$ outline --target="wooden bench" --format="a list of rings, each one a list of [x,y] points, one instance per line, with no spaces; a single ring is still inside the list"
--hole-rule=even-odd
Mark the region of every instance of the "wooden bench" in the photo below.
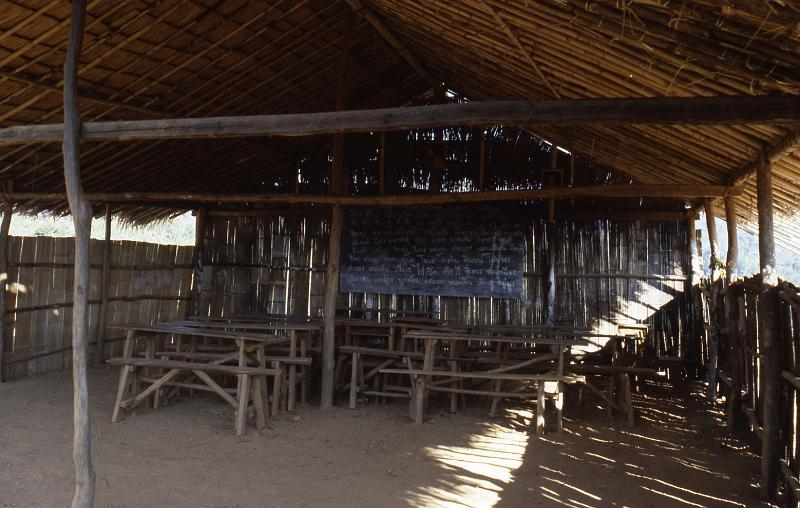
[[[178,384],[176,378],[183,373],[191,373],[204,382],[205,386],[192,382],[192,388],[206,389],[215,393],[232,406],[235,412],[235,427],[237,435],[244,435],[247,413],[252,390],[252,403],[256,417],[256,428],[265,427],[266,399],[262,386],[266,386],[266,376],[276,377],[282,375],[282,369],[229,365],[134,357],[118,357],[107,360],[107,364],[122,367],[112,418],[112,422],[118,422],[120,409],[132,409],[152,395],[156,394],[161,387]],[[137,393],[139,386],[136,370],[142,368],[154,368],[168,371],[160,377],[152,380],[150,386]],[[240,381],[235,392],[236,398],[231,395],[230,390],[224,388],[211,378],[208,374],[220,374],[237,376]],[[251,383],[251,379],[265,381]],[[125,398],[127,392],[129,397]]]
[[[563,383],[577,383],[586,381],[582,376],[550,374],[526,374],[499,372],[470,372],[446,370],[402,369],[385,368],[379,372],[386,374],[410,375],[412,380],[412,393],[414,413],[413,417],[416,423],[421,423],[424,411],[425,392],[430,391],[487,396],[495,398],[504,397],[526,398],[531,399],[536,398],[536,417],[535,424],[537,434],[543,434],[545,425],[544,407],[546,397],[556,400],[556,425],[559,432],[562,428],[563,397],[559,389]],[[525,386],[513,391],[483,390],[442,386],[458,379],[478,379],[494,381],[509,381],[528,382],[535,385],[535,391],[526,391]],[[427,379],[432,381],[419,383],[415,381]],[[435,377],[446,379],[432,382]],[[424,392],[419,393],[420,389]]]

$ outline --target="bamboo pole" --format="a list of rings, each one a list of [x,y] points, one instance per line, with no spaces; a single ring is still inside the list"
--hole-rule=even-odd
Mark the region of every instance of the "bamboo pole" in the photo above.
[[[77,76],[83,37],[86,12],[86,0],[73,0],[72,4],[68,45],[64,66],[64,106],[63,151],[65,182],[70,209],[75,229],[75,253],[72,340],[73,384],[73,457],[76,484],[72,504],[72,508],[92,508],[94,499],[95,479],[91,454],[91,429],[87,375],[88,335],[89,257],[92,209],[84,194],[81,182],[79,161],[80,119],[77,85]]]
[[[9,234],[10,226],[13,210],[13,204],[6,200],[3,204],[3,217],[0,226],[0,383],[3,383],[3,353],[5,345],[6,325],[5,321],[6,295],[8,280],[8,272]],[[10,180],[6,186],[8,191],[13,184]]]
[[[779,461],[781,449],[780,445],[781,425],[781,374],[782,368],[780,338],[778,331],[778,302],[777,287],[778,279],[775,267],[775,255],[772,188],[772,165],[766,158],[762,158],[762,162],[757,172],[757,178],[759,241],[759,254],[763,291],[758,303],[759,319],[759,351],[763,357],[762,362],[763,403],[763,427],[761,453],[761,475],[760,484],[761,494],[768,499],[777,499],[780,473]]]
[[[111,219],[112,217],[110,204],[106,204],[105,213],[105,234],[102,255],[101,298],[98,322],[95,335],[96,348],[95,357],[95,366],[99,366],[104,362],[105,346],[105,331],[106,317],[108,302],[108,289],[110,269],[111,245]]]

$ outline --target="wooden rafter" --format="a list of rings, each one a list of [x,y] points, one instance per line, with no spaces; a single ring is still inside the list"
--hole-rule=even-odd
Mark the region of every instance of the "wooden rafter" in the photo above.
[[[417,73],[427,81],[436,87],[440,86],[442,82],[436,79],[419,60],[381,19],[369,8],[365,6],[361,0],[346,0],[348,4],[354,11],[364,17],[373,27],[406,61]]]
[[[532,67],[542,82],[548,89],[553,97],[557,99],[561,99],[561,94],[555,89],[550,80],[546,77],[538,63],[531,52],[523,46],[520,40],[514,33],[506,22],[486,0],[478,0],[478,4],[490,15],[506,37],[516,48],[520,54]]]

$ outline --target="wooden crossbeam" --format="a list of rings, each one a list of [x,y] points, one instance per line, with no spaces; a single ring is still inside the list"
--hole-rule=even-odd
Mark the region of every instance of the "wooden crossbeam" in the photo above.
[[[676,124],[797,123],[800,119],[800,96],[728,96],[716,97],[555,100],[549,101],[491,101],[394,108],[297,114],[94,122],[82,123],[81,139],[85,141],[110,141],[215,138],[259,136],[304,136],[343,133],[386,131],[446,126],[476,126],[500,124],[522,126],[548,125],[623,124]],[[61,142],[63,135],[63,124],[46,124],[0,128],[0,145]]]
[[[725,197],[742,195],[742,188],[716,185],[642,185],[585,186],[581,187],[450,193],[427,193],[385,196],[351,196],[284,194],[237,194],[145,193],[87,193],[86,198],[92,202],[129,203],[196,203],[282,205],[302,204],[308,205],[375,206],[399,206],[514,201],[537,199],[581,197],[602,198],[680,198]],[[5,195],[7,200],[20,201],[57,202],[66,200],[66,194],[59,193],[11,192]]]

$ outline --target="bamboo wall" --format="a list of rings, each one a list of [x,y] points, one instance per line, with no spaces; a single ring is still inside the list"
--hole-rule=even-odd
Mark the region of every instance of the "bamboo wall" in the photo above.
[[[591,325],[599,330],[610,331],[615,321],[645,322],[651,325],[647,347],[651,354],[681,356],[689,318],[685,293],[687,281],[687,231],[684,222],[594,221],[558,221],[557,294],[557,320],[579,326]],[[203,278],[200,308],[203,315],[220,316],[268,313],[320,316],[322,312],[328,229],[326,217],[319,215],[301,216],[276,214],[260,216],[209,217],[205,235]],[[531,217],[527,236],[524,297],[519,300],[351,293],[340,293],[337,307],[354,318],[372,314],[363,310],[381,308],[428,311],[449,320],[471,324],[496,323],[540,323],[544,321],[543,278],[546,247],[543,231],[543,219]]]
[[[9,266],[7,307],[5,311],[5,338],[2,371],[4,381],[71,367],[71,343],[74,243],[73,238],[29,237],[9,237],[8,252]],[[113,326],[128,323],[149,323],[185,315],[191,287],[192,267],[192,247],[112,240],[108,289],[109,301],[106,316],[106,357],[118,354],[124,331]],[[91,240],[90,305],[90,352],[93,357],[100,309],[103,240]]]

